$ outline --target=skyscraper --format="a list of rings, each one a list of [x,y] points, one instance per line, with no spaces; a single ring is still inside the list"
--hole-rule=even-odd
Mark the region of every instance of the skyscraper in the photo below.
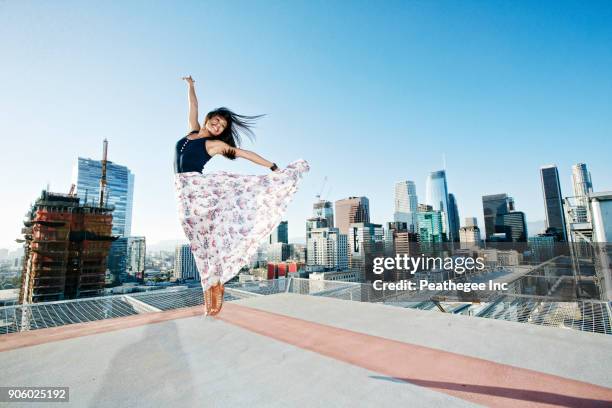
[[[566,227],[562,201],[562,197],[557,166],[553,165],[547,165],[540,168],[541,183],[545,208],[545,212],[547,232],[551,232],[557,235],[559,241],[566,241]]]
[[[105,204],[114,206],[113,217],[113,228],[112,233],[119,236],[126,237],[131,235],[131,229],[133,194],[134,176],[127,167],[107,161],[107,187]],[[73,168],[72,181],[76,186],[76,192],[82,203],[98,204],[96,201],[99,196],[100,184],[100,176],[102,172],[102,161],[79,157],[77,162]]]
[[[31,208],[24,223],[24,258],[19,303],[31,303],[61,300],[95,296],[101,296],[104,292],[105,283],[106,261],[114,237],[111,233],[112,227],[112,212],[110,208],[82,204],[77,196],[49,192],[44,190]]]
[[[411,256],[418,254],[420,255],[420,248],[418,242],[418,234],[408,229],[406,222],[388,222],[385,231],[385,257],[393,257],[405,254]],[[404,270],[397,268],[391,269],[391,280],[396,281],[410,278],[410,273]]]
[[[194,279],[198,281],[201,280],[196,264],[195,259],[191,250],[189,244],[184,244],[180,245],[177,245],[175,251],[175,257],[174,274],[173,274],[176,279]]]
[[[421,244],[426,243],[439,243],[443,242],[443,217],[441,211],[431,210],[433,211],[421,211],[417,213],[417,220],[419,241]]]
[[[112,277],[112,284],[117,285],[125,282],[130,281],[128,274],[129,242],[128,243],[129,238],[127,237],[119,236],[117,240],[113,241],[107,260],[107,266],[111,273]]]
[[[415,218],[418,203],[415,184],[413,181],[400,181],[395,184],[395,189],[394,202],[395,206],[394,219],[395,222],[406,222],[408,225],[408,230],[414,232],[416,228],[416,223]]]
[[[463,248],[472,248],[480,245],[480,231],[477,225],[477,221],[475,217],[469,217],[465,219],[465,225],[459,229],[460,247]]]
[[[384,256],[384,232],[381,224],[365,223],[364,222],[350,224],[347,236],[349,253],[349,268],[359,271],[362,280],[366,282],[370,282],[376,279],[380,279],[380,276],[373,273],[374,262],[374,258]]]
[[[273,230],[269,237],[269,244],[282,243],[288,244],[288,221],[281,221],[277,227]]]
[[[459,229],[460,225],[458,209],[457,203],[454,194],[449,193],[448,197],[449,211],[449,226],[450,230],[449,241],[454,241],[459,242]]]
[[[446,239],[446,235],[443,230],[444,215],[443,211],[433,210],[431,205],[421,205],[416,215],[417,225],[417,230],[420,252],[432,255],[442,250],[442,244]]]
[[[369,202],[368,197],[350,197],[345,199],[339,200],[335,202],[336,226],[342,234],[348,234],[350,224],[355,223],[369,223],[370,218],[369,215]]]
[[[394,256],[397,254],[415,254],[418,250],[418,234],[407,229],[407,224],[400,222],[388,222],[387,227],[388,231],[390,231],[392,239],[392,249],[389,256]]]
[[[587,213],[588,205],[588,195],[593,192],[593,188],[591,179],[591,175],[587,168],[586,164],[582,163],[579,163],[572,166],[572,184],[576,205],[574,218],[573,222],[588,222],[588,217]]]
[[[487,195],[482,197],[485,223],[485,239],[488,241],[527,242],[527,233],[526,218],[523,212],[515,210],[514,199],[504,194]]]
[[[578,163],[572,166],[572,178],[573,192],[575,197],[584,197],[593,192],[593,188],[592,184],[591,175],[587,168],[586,163]]]
[[[332,204],[330,201],[324,200],[319,200],[313,204],[313,218],[322,218],[326,219],[327,223],[326,227],[334,227],[334,216]]]
[[[440,211],[442,216],[442,223],[443,233],[445,233],[448,240],[454,240],[450,226],[449,217],[450,219],[449,213],[448,190],[445,170],[440,170],[429,173],[426,182],[426,204],[431,205],[434,211]]]
[[[490,236],[496,233],[495,224],[496,226],[496,219],[498,215],[507,213],[513,210],[513,200],[504,193],[502,194],[486,195],[482,197],[485,228],[485,239],[488,240]]]
[[[328,270],[345,270],[348,266],[348,258],[347,235],[340,233],[338,228],[334,228],[324,227],[311,230],[311,238],[308,242],[307,247],[308,259],[307,264],[311,266],[315,265],[322,266]]]
[[[120,237],[112,243],[107,263],[113,277],[113,284],[119,284],[127,281],[128,267],[128,243],[127,239],[131,234],[131,228],[134,182],[134,176],[126,166],[119,165],[107,160],[96,160],[78,157],[77,162],[73,168],[72,181],[76,186],[76,194],[82,201],[92,203],[96,202],[100,196],[100,179],[104,162],[106,166],[106,187],[104,193],[104,204],[113,207],[113,223],[112,234]],[[104,155],[106,155],[106,140]]]
[[[319,228],[330,227],[327,222],[327,219],[318,217],[314,217],[312,218],[308,218],[306,221],[306,241],[308,241],[311,237],[311,231],[315,228]]]
[[[498,215],[496,223],[496,233],[505,233],[507,241],[512,242],[527,242],[528,233],[525,214],[521,211],[513,211],[508,213]]]
[[[144,279],[145,262],[146,252],[146,241],[145,237],[128,237],[128,252],[127,273],[134,279],[140,281]]]

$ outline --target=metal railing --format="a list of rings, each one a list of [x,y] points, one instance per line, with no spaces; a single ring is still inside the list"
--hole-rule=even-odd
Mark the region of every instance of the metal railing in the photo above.
[[[449,292],[421,291],[416,295],[402,290],[374,290],[371,284],[298,278],[279,279],[226,284],[225,301],[284,293],[288,293],[363,302],[380,303],[397,307],[434,311],[478,317],[571,329],[604,334],[612,334],[611,306],[609,302],[590,300],[563,302],[551,301],[544,296],[534,296],[517,294],[501,295],[479,302],[462,301]],[[196,306],[204,304],[202,290],[200,286],[192,288],[170,288],[163,290],[71,300],[0,307],[0,335],[5,334],[65,325]]]
[[[20,304],[0,307],[0,335],[5,334],[100,320],[122,317],[139,314],[197,306],[203,304],[202,287],[188,288],[181,287],[162,290],[117,295],[29,304]],[[230,301],[247,297],[257,296],[257,293],[235,289],[228,285],[225,292],[225,300]]]

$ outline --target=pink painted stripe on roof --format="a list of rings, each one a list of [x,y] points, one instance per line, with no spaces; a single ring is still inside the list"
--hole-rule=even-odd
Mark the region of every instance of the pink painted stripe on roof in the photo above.
[[[459,354],[339,328],[230,303],[226,303],[222,312],[216,318],[267,337],[381,374],[379,380],[401,380],[486,406],[507,407],[580,406],[591,407],[612,407],[612,389],[584,382]],[[128,328],[180,318],[202,315],[202,306],[187,308],[124,317],[10,334],[0,336],[0,352],[8,350]]]

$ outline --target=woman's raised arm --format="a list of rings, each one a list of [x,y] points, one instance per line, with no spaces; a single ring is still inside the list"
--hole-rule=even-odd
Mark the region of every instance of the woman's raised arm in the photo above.
[[[191,131],[200,131],[200,125],[198,119],[198,103],[195,91],[194,82],[191,76],[181,78],[186,81],[188,85],[188,94],[189,108],[188,125]]]

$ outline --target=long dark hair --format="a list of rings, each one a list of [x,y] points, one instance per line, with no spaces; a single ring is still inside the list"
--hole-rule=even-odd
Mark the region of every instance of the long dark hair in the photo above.
[[[225,119],[227,123],[227,125],[222,133],[217,137],[232,147],[240,147],[242,144],[242,139],[241,134],[245,134],[251,141],[254,141],[255,135],[251,128],[252,128],[256,120],[266,115],[260,115],[250,116],[237,114],[225,107],[220,107],[208,113],[205,118],[205,123],[214,116],[219,116]],[[234,149],[229,148],[221,154],[229,159],[234,160],[236,158]]]

